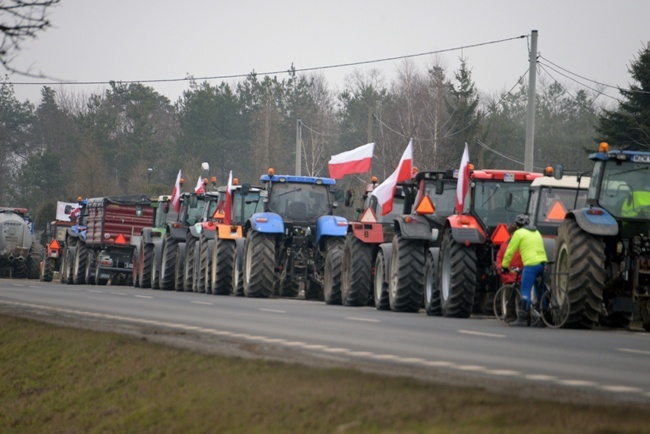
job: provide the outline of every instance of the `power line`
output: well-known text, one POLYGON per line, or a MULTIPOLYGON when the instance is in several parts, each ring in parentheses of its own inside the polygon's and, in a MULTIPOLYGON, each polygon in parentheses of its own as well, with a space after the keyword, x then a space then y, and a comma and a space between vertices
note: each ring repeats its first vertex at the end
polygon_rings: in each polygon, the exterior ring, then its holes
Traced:
MULTIPOLYGON (((592 108, 584 104, 575 96, 571 93, 548 71, 544 65, 540 64, 540 69, 546 73, 560 88, 576 102, 583 108, 590 112, 592 114, 596 116, 597 115, 592 108)), ((604 95, 609 97, 608 95, 602 94, 604 95)))
MULTIPOLYGON (((598 94, 614 100, 620 103, 622 102, 617 98, 609 95, 603 92, 586 85, 583 83, 559 71, 551 66, 542 64, 543 63, 537 63, 542 67, 546 66, 548 68, 568 79, 598 94)), ((551 78, 555 80, 552 76, 551 78)))
MULTIPOLYGON (((5 82, 11 85, 51 85, 55 84, 60 85, 105 85, 115 82, 126 84, 137 83, 158 83, 169 82, 221 80, 227 79, 244 78, 252 74, 266 76, 270 75, 287 74, 293 71, 289 70, 278 70, 266 72, 258 73, 253 72, 244 74, 223 75, 215 76, 156 79, 134 80, 85 81, 58 81, 54 80, 47 82, 5 82)), ((461 50, 506 42, 517 39, 527 38, 527 34, 519 36, 457 47, 426 52, 409 55, 405 55, 378 59, 330 65, 294 69, 295 72, 304 72, 356 66, 419 57, 448 52, 461 50)))

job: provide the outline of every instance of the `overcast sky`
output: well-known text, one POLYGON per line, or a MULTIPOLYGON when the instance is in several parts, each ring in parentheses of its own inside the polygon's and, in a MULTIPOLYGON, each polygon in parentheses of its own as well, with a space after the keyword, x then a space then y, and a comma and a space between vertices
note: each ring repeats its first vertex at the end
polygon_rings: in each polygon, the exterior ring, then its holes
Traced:
MULTIPOLYGON (((483 44, 477 47, 414 58, 413 63, 423 71, 437 60, 447 67, 450 76, 458 66, 460 55, 466 58, 477 88, 482 92, 493 93, 509 90, 528 69, 528 37, 489 45, 485 43, 529 34, 538 29, 538 50, 547 66, 539 75, 554 78, 573 88, 582 87, 549 68, 568 74, 548 62, 589 79, 610 85, 627 87, 631 80, 627 67, 650 39, 650 1, 646 0, 482 0, 326 0, 322 1, 250 0, 61 0, 61 4, 51 10, 49 17, 52 27, 24 45, 12 66, 66 81, 89 82, 179 79, 187 76, 208 77, 287 70, 292 63, 299 69, 375 60, 483 44)), ((380 70, 389 84, 402 61, 389 61, 351 67, 324 69, 320 71, 332 88, 343 88, 345 77, 355 71, 380 70)), ((188 82, 148 84, 174 102, 188 87, 188 82)), ((39 103, 41 86, 15 85, 17 98, 39 103)), ((79 95, 100 91, 102 85, 65 86, 79 95)), ((13 74, 12 82, 44 81, 13 74)), ((594 83, 572 76, 586 85, 596 87, 594 83)))

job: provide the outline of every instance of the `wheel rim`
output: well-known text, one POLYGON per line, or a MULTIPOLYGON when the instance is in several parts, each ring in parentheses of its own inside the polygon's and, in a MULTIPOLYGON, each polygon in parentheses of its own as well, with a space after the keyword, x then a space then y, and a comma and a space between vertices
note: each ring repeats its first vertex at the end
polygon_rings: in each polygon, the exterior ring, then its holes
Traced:
POLYGON ((379 253, 377 258, 375 270, 375 299, 377 306, 380 302, 383 294, 384 278, 384 273, 383 254, 379 253))
POLYGON ((346 247, 343 252, 343 261, 341 273, 341 288, 346 291, 349 289, 351 277, 351 261, 352 261, 350 249, 346 247))
POLYGON ((442 267, 441 284, 441 295, 443 303, 444 303, 448 300, 450 292, 450 284, 449 277, 451 273, 450 256, 449 251, 449 246, 444 250, 442 267))
POLYGON ((560 246, 556 262, 557 264, 557 269, 555 287, 566 294, 568 290, 568 273, 569 269, 568 248, 566 242, 560 246))
POLYGON ((390 267, 390 280, 388 289, 389 293, 389 300, 395 300, 397 295, 398 271, 399 265, 397 259, 399 256, 399 252, 398 243, 395 243, 393 250, 392 259, 390 267))
POLYGON ((233 293, 237 293, 236 292, 239 286, 239 280, 240 276, 239 269, 239 254, 235 253, 235 254, 233 262, 233 272, 232 279, 233 293))
POLYGON ((433 297, 433 286, 434 282, 433 263, 433 259, 429 256, 429 260, 425 266, 425 308, 429 306, 433 297))

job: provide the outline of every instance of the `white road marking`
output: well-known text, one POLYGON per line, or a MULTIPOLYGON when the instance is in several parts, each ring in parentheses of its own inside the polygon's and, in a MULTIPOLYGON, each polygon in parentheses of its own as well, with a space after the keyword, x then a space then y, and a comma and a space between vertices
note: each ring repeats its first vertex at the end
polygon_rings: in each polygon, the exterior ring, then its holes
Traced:
POLYGON ((622 393, 639 393, 643 391, 641 388, 635 387, 625 386, 607 385, 603 385, 605 386, 600 386, 600 389, 611 392, 622 393))
POLYGON ((522 374, 518 371, 511 370, 507 370, 503 369, 505 370, 488 370, 485 372, 492 375, 503 376, 518 376, 522 374))
POLYGON ((622 352, 637 354, 650 355, 650 351, 633 349, 623 348, 618 348, 615 350, 622 352))
POLYGON ((153 297, 152 296, 136 295, 135 296, 136 298, 149 299, 153 299, 153 297))
POLYGON ((387 354, 371 354, 370 357, 375 359, 384 360, 398 360, 401 358, 398 356, 387 354))
POLYGON ((348 349, 342 348, 338 348, 326 347, 321 350, 328 353, 348 353, 349 351, 348 349))
POLYGON ((269 309, 263 308, 258 309, 261 311, 275 313, 285 313, 287 312, 283 310, 269 309))
POLYGON ((401 362, 406 363, 414 363, 421 364, 426 362, 426 360, 419 358, 403 358, 402 357, 401 362))
POLYGON ((196 301, 191 301, 192 304, 207 305, 212 305, 215 303, 210 302, 196 301))
POLYGON ((592 381, 576 380, 558 380, 557 383, 560 384, 570 386, 584 387, 589 386, 597 386, 597 383, 591 382, 592 381))
POLYGON ((317 350, 327 348, 326 346, 322 345, 312 344, 314 345, 307 345, 303 346, 303 348, 311 350, 317 350))
POLYGON ((485 371, 486 369, 485 367, 476 365, 457 365, 451 367, 454 369, 466 371, 485 371))
POLYGON ((375 323, 379 323, 380 321, 380 320, 368 318, 354 317, 345 317, 344 319, 353 321, 366 322, 375 323))
POLYGON ((439 361, 428 361, 423 363, 424 365, 432 367, 447 367, 454 366, 454 364, 449 362, 439 361))
POLYGON ((476 331, 470 330, 458 330, 457 329, 458 333, 465 334, 480 336, 485 337, 502 338, 506 338, 506 335, 490 333, 476 331))
POLYGON ((307 344, 305 342, 295 341, 285 341, 281 344, 288 346, 303 346, 307 344))
POLYGON ((529 374, 531 375, 526 375, 524 378, 535 381, 553 381, 557 380, 557 377, 547 375, 537 374, 529 374))

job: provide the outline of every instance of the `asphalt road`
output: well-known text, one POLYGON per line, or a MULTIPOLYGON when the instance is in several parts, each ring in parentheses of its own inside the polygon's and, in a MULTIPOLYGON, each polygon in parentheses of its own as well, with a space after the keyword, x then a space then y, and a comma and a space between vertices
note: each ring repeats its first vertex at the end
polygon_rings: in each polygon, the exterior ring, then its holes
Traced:
POLYGON ((508 327, 491 318, 454 319, 430 317, 423 313, 407 314, 377 311, 371 307, 354 308, 290 299, 253 299, 158 291, 128 287, 65 285, 28 280, 0 279, 0 311, 31 312, 33 316, 45 315, 72 318, 81 322, 92 321, 110 325, 129 325, 148 330, 154 329, 173 334, 176 340, 187 339, 200 346, 202 336, 240 344, 251 348, 262 357, 282 355, 284 359, 322 360, 325 364, 349 366, 376 371, 472 385, 491 385, 498 389, 517 389, 518 393, 533 395, 541 391, 561 399, 581 400, 583 396, 596 399, 650 402, 650 333, 621 330, 564 330, 517 328, 508 327))

